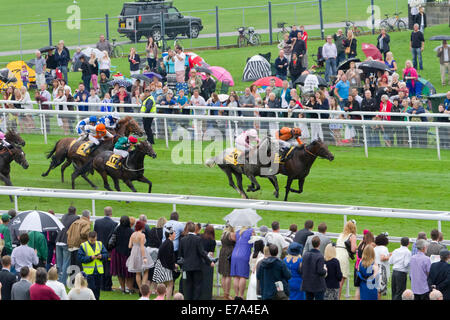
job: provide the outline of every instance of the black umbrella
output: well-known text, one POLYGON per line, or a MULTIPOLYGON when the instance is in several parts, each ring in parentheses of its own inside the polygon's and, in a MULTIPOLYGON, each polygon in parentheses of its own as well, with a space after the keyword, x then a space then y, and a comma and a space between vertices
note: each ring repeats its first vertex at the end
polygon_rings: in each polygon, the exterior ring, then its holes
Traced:
POLYGON ((53 50, 56 49, 56 46, 46 46, 41 48, 38 50, 42 53, 48 52, 53 50))
POLYGON ((0 81, 7 83, 10 82, 15 82, 18 80, 14 77, 9 77, 10 70, 7 68, 2 68, 4 69, 0 69, 0 81))
POLYGON ((375 73, 378 71, 382 71, 382 72, 386 71, 392 72, 387 65, 383 62, 372 60, 368 61, 365 61, 361 63, 358 67, 360 69, 366 74, 369 73, 375 73))
POLYGON ((142 74, 134 74, 136 75, 131 75, 131 79, 132 78, 143 81, 147 83, 151 83, 152 81, 152 79, 151 79, 146 76, 142 74))
POLYGON ((343 70, 344 72, 350 68, 350 63, 353 62, 358 62, 362 61, 358 58, 351 58, 344 61, 338 66, 338 70, 343 70))
POLYGON ((430 38, 431 41, 435 40, 437 41, 450 40, 450 35, 436 35, 438 36, 434 36, 430 38))
POLYGON ((57 217, 49 213, 35 210, 21 212, 9 222, 13 228, 16 228, 20 231, 35 231, 39 232, 52 231, 61 231, 65 226, 59 221, 57 217))
POLYGON ((32 67, 35 65, 35 58, 31 59, 25 63, 29 66, 32 67))
POLYGON ((195 68, 197 72, 201 72, 211 75, 212 73, 212 71, 206 67, 202 66, 197 66, 199 67, 195 67, 195 68))
POLYGON ((132 83, 127 80, 123 79, 115 79, 113 80, 108 82, 107 84, 113 87, 116 85, 114 84, 119 84, 119 86, 124 86, 126 88, 132 85, 132 83))
POLYGON ((313 74, 306 74, 302 75, 294 81, 293 85, 297 85, 298 84, 304 86, 306 86, 327 87, 327 82, 321 77, 317 75, 313 74))

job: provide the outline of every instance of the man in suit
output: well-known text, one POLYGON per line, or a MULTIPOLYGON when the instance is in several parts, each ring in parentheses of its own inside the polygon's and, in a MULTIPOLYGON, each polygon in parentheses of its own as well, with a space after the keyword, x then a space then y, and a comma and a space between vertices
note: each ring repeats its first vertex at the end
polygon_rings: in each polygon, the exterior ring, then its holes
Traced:
POLYGON ((30 278, 31 275, 30 270, 27 266, 25 266, 20 269, 20 281, 17 282, 13 284, 11 294, 11 300, 30 300, 30 289, 31 285, 30 278))
POLYGON ((145 227, 143 231, 144 234, 146 239, 145 243, 145 247, 149 246, 150 240, 150 230, 151 230, 148 224, 147 223, 147 218, 145 214, 141 214, 139 217, 139 220, 145 223, 145 227))
POLYGON ((428 283, 431 288, 439 290, 442 294, 444 300, 450 300, 450 265, 447 263, 450 259, 450 254, 447 249, 441 249, 440 254, 441 261, 431 264, 430 271, 428 277, 428 283))
MULTIPOLYGON (((331 242, 330 238, 326 235, 327 227, 326 223, 320 223, 318 227, 318 232, 320 232, 316 235, 320 238, 320 243, 319 250, 322 254, 323 256, 326 246, 331 242)), ((303 251, 304 253, 309 251, 313 249, 312 244, 312 239, 315 235, 309 235, 306 241, 305 247, 303 251)))
POLYGON ((307 220, 304 225, 304 229, 298 230, 294 238, 294 241, 300 243, 303 247, 304 248, 306 241, 309 236, 314 235, 314 234, 312 231, 314 224, 312 220, 307 220))
MULTIPOLYGON (((109 240, 114 230, 117 226, 117 222, 112 220, 112 208, 108 206, 104 208, 104 218, 99 219, 95 220, 94 229, 97 233, 97 239, 104 244, 105 247, 107 248, 109 240)), ((112 291, 112 277, 110 273, 110 252, 108 252, 108 258, 103 261, 104 272, 101 287, 101 291, 112 291)))
POLYGON ((433 229, 430 234, 431 238, 431 240, 427 248, 426 254, 429 258, 432 255, 439 255, 441 250, 445 248, 446 247, 438 242, 440 233, 439 230, 435 229, 433 229))
POLYGON ((214 265, 214 262, 212 262, 203 248, 200 237, 195 234, 195 224, 192 222, 188 222, 186 227, 187 227, 188 234, 180 240, 179 257, 183 259, 182 265, 184 282, 183 289, 186 300, 199 300, 201 295, 202 279, 202 264, 205 263, 210 264, 213 269, 214 265))
POLYGON ((317 235, 312 238, 312 243, 313 249, 303 255, 303 260, 300 265, 299 272, 302 276, 303 280, 301 288, 302 291, 305 291, 306 300, 324 300, 324 294, 327 288, 325 279, 327 272, 325 264, 324 256, 320 253, 319 249, 320 243, 320 239, 317 235))
POLYGON ((3 256, 1 261, 2 263, 2 269, 0 273, 1 293, 2 300, 11 300, 11 293, 13 284, 17 282, 17 278, 14 274, 10 272, 11 266, 11 257, 6 255, 7 256, 3 256))

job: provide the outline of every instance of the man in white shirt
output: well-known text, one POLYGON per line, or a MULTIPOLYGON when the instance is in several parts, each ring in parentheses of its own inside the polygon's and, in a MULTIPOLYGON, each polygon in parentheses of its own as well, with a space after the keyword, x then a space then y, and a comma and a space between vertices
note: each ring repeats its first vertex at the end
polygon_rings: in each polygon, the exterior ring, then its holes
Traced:
POLYGON ((337 50, 336 45, 333 43, 332 36, 328 35, 325 43, 322 48, 322 55, 326 62, 325 79, 328 83, 330 75, 336 75, 337 71, 336 68, 338 67, 336 66, 337 50))
POLYGON ((352 88, 351 89, 351 95, 353 96, 354 100, 356 100, 359 104, 360 106, 363 99, 358 93, 358 88, 354 87, 352 88))
POLYGON ((175 47, 175 52, 176 52, 175 56, 174 71, 175 69, 176 79, 177 83, 183 83, 185 79, 185 60, 186 56, 181 46, 177 45, 175 47))
POLYGON ((409 238, 404 236, 401 240, 401 247, 393 251, 391 256, 389 259, 389 263, 393 265, 392 281, 391 285, 392 293, 392 300, 402 300, 402 293, 406 290, 407 282, 407 278, 411 256, 411 252, 408 248, 409 244, 409 238))
POLYGON ((19 239, 20 243, 20 246, 15 248, 12 252, 11 257, 11 265, 15 267, 16 272, 20 272, 21 268, 25 266, 31 268, 39 263, 39 260, 37 255, 36 250, 28 246, 29 237, 27 233, 23 233, 25 234, 20 235, 19 239))
POLYGON ((280 228, 279 223, 278 221, 274 221, 273 223, 272 221, 272 232, 268 232, 265 236, 265 238, 267 245, 272 244, 277 246, 278 248, 277 258, 281 258, 282 251, 288 248, 289 244, 280 233, 280 228))

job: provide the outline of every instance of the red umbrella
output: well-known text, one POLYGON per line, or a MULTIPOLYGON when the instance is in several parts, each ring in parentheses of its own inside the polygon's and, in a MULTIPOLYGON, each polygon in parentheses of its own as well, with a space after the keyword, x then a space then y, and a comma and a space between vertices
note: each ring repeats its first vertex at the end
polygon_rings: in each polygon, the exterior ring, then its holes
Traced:
POLYGON ((187 54, 188 56, 190 68, 194 68, 196 66, 200 66, 205 62, 203 58, 192 52, 185 52, 186 56, 187 54))
POLYGON ((366 56, 367 57, 371 57, 375 60, 383 61, 383 59, 381 53, 375 45, 366 43, 362 43, 362 50, 366 56))
POLYGON ((274 76, 269 76, 271 77, 265 77, 258 80, 253 83, 254 85, 259 86, 270 86, 270 80, 275 79, 275 86, 278 87, 282 87, 282 80, 274 76))

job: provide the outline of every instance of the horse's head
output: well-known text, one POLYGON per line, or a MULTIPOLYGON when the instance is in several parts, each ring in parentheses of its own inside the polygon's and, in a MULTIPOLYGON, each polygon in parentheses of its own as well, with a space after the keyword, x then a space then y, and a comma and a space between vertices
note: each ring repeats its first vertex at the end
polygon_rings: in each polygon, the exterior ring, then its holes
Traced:
POLYGON ((153 158, 156 158, 157 156, 157 155, 152 146, 148 141, 142 141, 136 145, 136 149, 141 152, 153 158))
POLYGON ((310 147, 309 151, 316 156, 332 161, 334 160, 334 156, 329 150, 326 144, 319 138, 320 139, 315 140, 309 145, 310 147))
POLYGON ((15 130, 11 129, 10 129, 6 132, 5 137, 5 138, 9 143, 21 146, 25 146, 25 142, 21 137, 15 130))
POLYGON ((24 169, 27 169, 29 166, 28 162, 27 162, 25 154, 20 146, 15 146, 14 148, 10 149, 14 161, 21 165, 24 169))
POLYGON ((125 131, 126 129, 125 135, 134 134, 135 134, 141 137, 142 136, 144 135, 145 131, 141 128, 140 127, 136 120, 130 117, 130 119, 127 124, 125 131))

